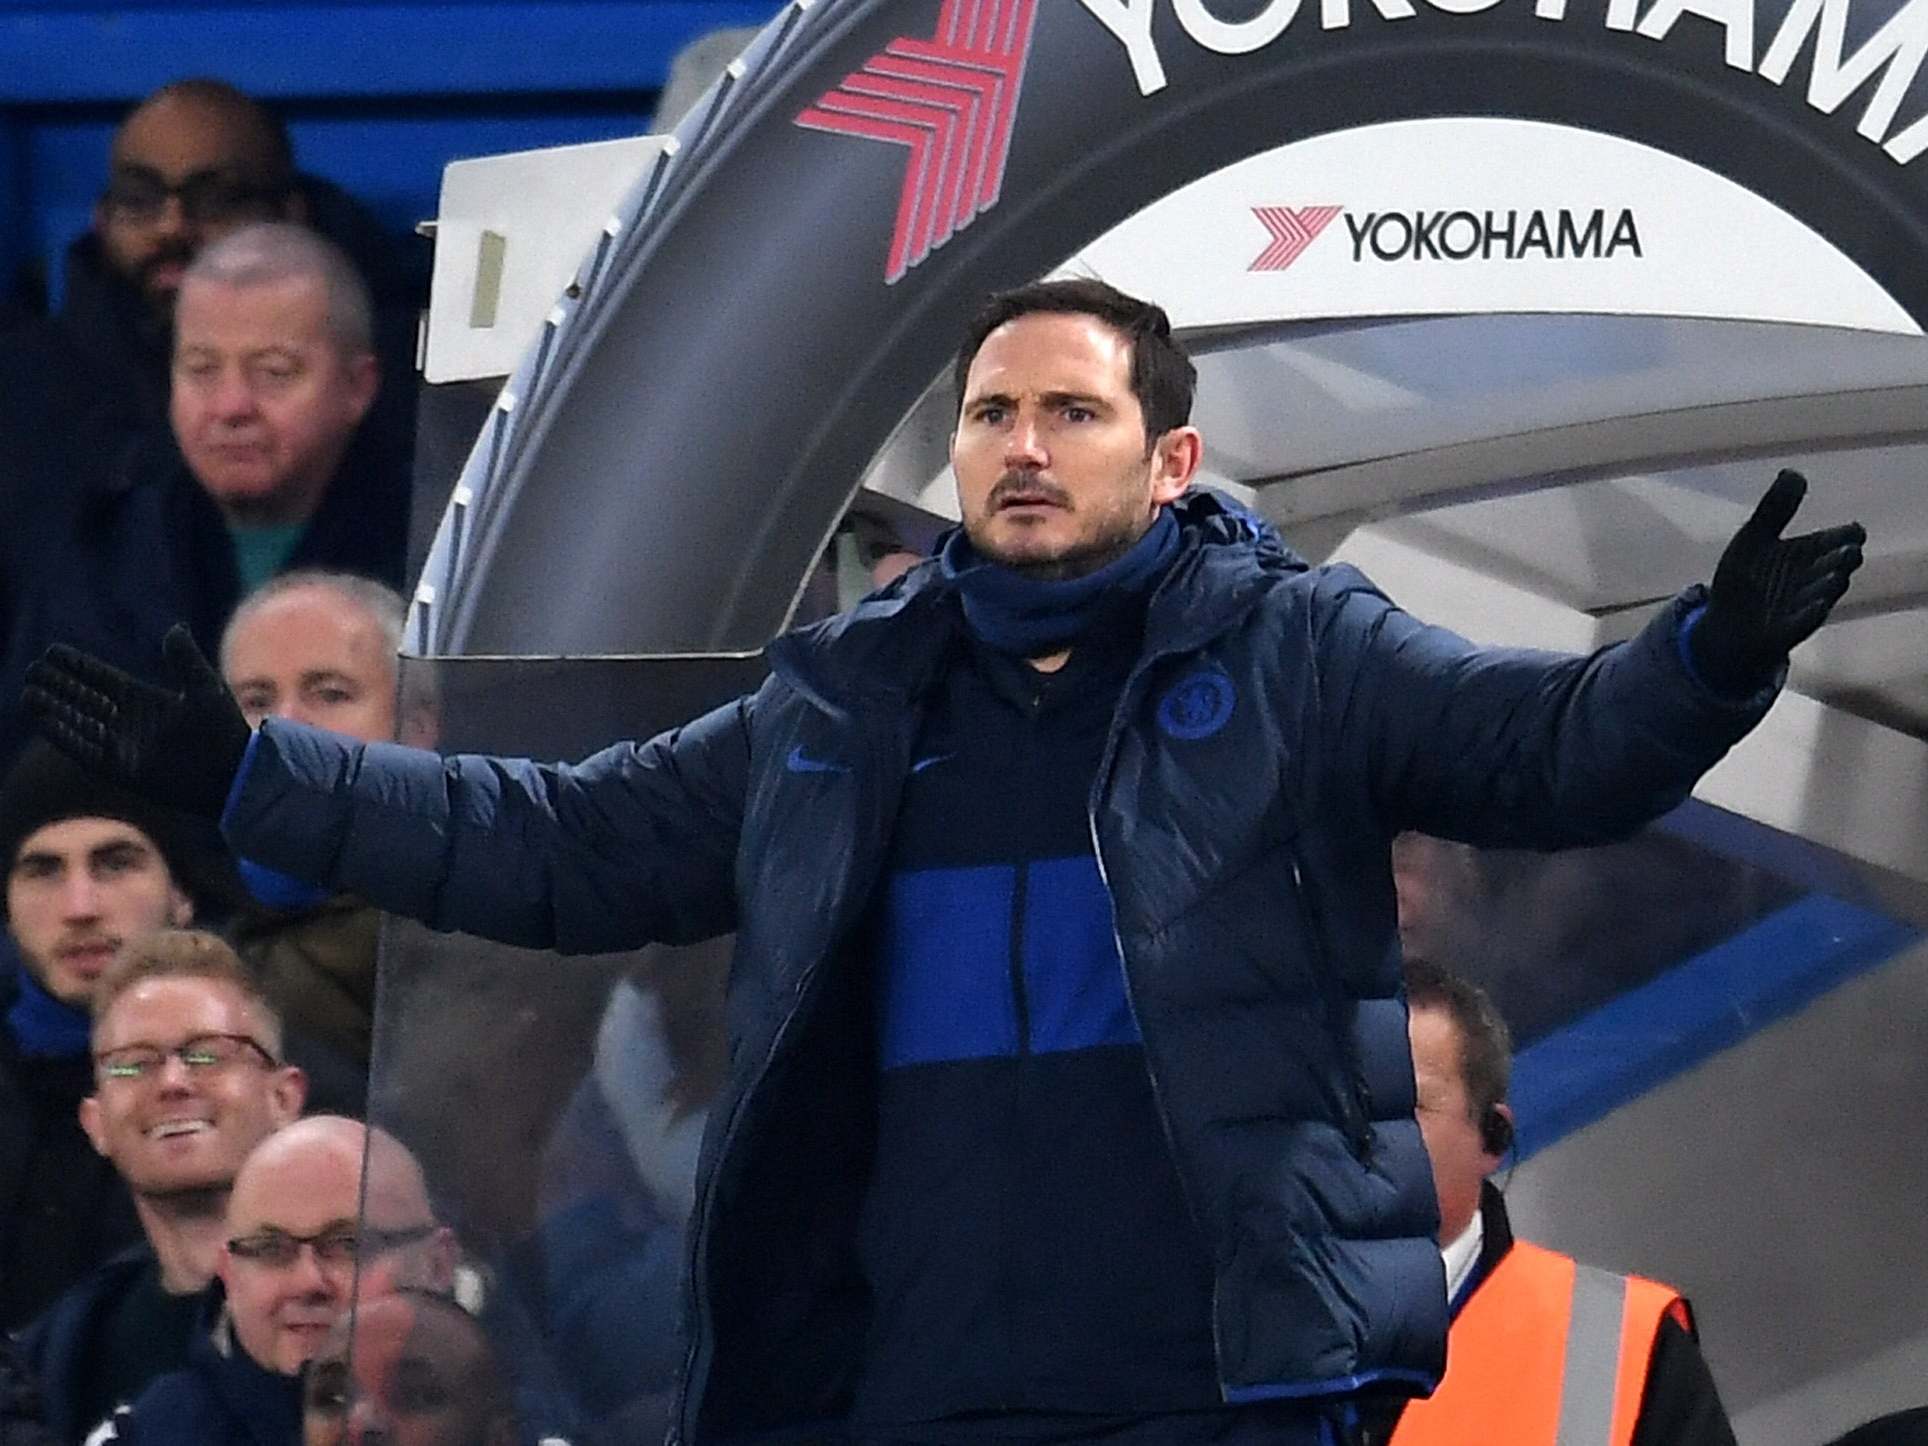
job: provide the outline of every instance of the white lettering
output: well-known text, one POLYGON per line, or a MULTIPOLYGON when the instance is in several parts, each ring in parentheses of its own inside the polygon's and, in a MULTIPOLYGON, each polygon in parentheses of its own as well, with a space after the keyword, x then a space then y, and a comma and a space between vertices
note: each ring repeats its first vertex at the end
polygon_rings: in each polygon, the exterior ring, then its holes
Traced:
MULTIPOLYGON (((1348 28, 1351 18, 1350 0, 1321 0, 1321 28, 1327 30, 1348 28)), ((1384 20, 1395 20, 1412 18, 1417 12, 1409 0, 1371 0, 1373 7, 1384 20)))
POLYGON ((1299 9, 1300 0, 1274 0, 1259 14, 1245 21, 1226 21, 1212 14, 1203 0, 1173 0, 1173 11, 1188 33, 1201 45, 1220 54, 1243 54, 1258 50, 1273 41, 1287 28, 1299 9))
POLYGON ((1609 0, 1605 24, 1608 29, 1620 31, 1632 30, 1635 26, 1638 0, 1609 0))
POLYGON ((1558 21, 1564 19, 1566 8, 1565 0, 1536 0, 1534 11, 1536 18, 1558 21))
POLYGON ((1726 29, 1725 62, 1732 68, 1747 70, 1753 66, 1753 0, 1657 0, 1638 27, 1638 33, 1650 39, 1664 40, 1675 22, 1685 14, 1692 14, 1713 21, 1726 29))
POLYGON ((1168 81, 1151 34, 1155 0, 1082 0, 1083 7, 1124 45, 1141 95, 1148 96, 1164 88, 1168 81))
POLYGON ((1432 8, 1448 13, 1457 14, 1473 14, 1493 7, 1501 0, 1427 0, 1432 8))
POLYGON ((1899 163, 1907 164, 1928 149, 1928 117, 1924 117, 1890 138, 1883 148, 1899 163))
POLYGON ((1895 119, 1895 114, 1928 53, 1928 5, 1922 0, 1910 0, 1843 64, 1848 0, 1795 0, 1759 66, 1759 74, 1777 85, 1783 83, 1803 43, 1819 22, 1806 100, 1815 108, 1828 115, 1886 63, 1888 67, 1856 130, 1864 136, 1879 142, 1895 119))

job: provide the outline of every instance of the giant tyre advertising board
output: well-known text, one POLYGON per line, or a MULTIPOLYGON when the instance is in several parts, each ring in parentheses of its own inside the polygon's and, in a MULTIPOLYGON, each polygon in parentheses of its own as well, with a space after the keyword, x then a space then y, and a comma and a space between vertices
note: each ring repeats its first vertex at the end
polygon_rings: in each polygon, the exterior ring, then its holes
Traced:
POLYGON ((1927 0, 1257 0, 796 0, 740 58, 619 211, 485 428, 432 557, 410 644, 425 653, 574 654, 756 649, 782 624, 801 579, 877 449, 941 369, 962 321, 985 293, 1084 257, 1105 276, 1170 301, 1181 324, 1472 310, 1653 311, 1760 317, 1915 331, 1928 313, 1928 204, 1921 154, 1928 149, 1927 0))

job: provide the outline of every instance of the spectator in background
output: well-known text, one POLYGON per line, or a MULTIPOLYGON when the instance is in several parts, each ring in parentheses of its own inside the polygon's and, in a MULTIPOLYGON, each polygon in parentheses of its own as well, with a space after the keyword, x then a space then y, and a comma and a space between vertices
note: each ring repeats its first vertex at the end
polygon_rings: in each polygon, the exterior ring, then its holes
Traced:
MULTIPOLYGON (((412 359, 414 313, 425 294, 421 269, 358 203, 330 183, 299 173, 286 127, 268 108, 222 80, 198 78, 173 82, 150 95, 132 111, 112 138, 109 175, 93 211, 92 227, 69 248, 61 308, 56 316, 24 325, 0 347, 0 432, 32 444, 13 476, 43 492, 59 483, 67 466, 119 449, 138 433, 156 431, 165 423, 173 305, 185 268, 202 248, 241 227, 266 220, 307 223, 349 252, 375 292, 384 316, 382 352, 402 368, 412 359), (16 421, 38 424, 38 436, 23 434, 16 421)), ((407 412, 396 413, 398 436, 407 437, 407 412)))
MULTIPOLYGON (((398 660, 405 609, 400 595, 382 583, 348 574, 301 570, 279 576, 242 602, 221 638, 221 673, 250 721, 285 717, 366 741, 399 741, 429 747, 437 734, 434 700, 413 688, 405 702, 398 699, 398 660)), ((369 1059, 379 913, 353 896, 328 893, 243 860, 240 871, 253 901, 235 919, 232 931, 239 954, 252 965, 285 1017, 296 1028, 354 1062, 365 1077, 369 1059)))
POLYGON ((339 1320, 305 1377, 302 1446, 357 1446, 378 1442, 404 1443, 408 1446, 514 1446, 519 1438, 506 1373, 483 1327, 458 1305, 442 1296, 406 1289, 360 1306, 352 1318, 339 1320))
MULTIPOLYGON (((76 640, 132 666, 155 661, 160 630, 180 618, 210 650, 239 600, 277 571, 316 566, 344 569, 400 583, 406 544, 407 472, 385 463, 364 424, 380 384, 367 290, 341 251, 300 226, 273 225, 245 228, 205 248, 185 271, 176 308, 172 428, 179 448, 89 501, 81 518, 40 558, 21 562, 30 574, 13 626, 5 674, 16 677, 50 640, 76 640)), ((2 688, 16 738, 23 726, 2 688)))
POLYGON ((259 1143, 235 1177, 217 1267, 225 1300, 193 1342, 187 1366, 155 1380, 97 1439, 130 1443, 177 1443, 181 1446, 283 1446, 300 1438, 300 1369, 317 1353, 348 1304, 360 1261, 360 1295, 367 1300, 403 1287, 447 1291, 455 1262, 453 1239, 434 1219, 419 1168, 400 1143, 353 1120, 324 1114, 293 1123, 259 1143))
POLYGON ((185 267, 202 247, 243 226, 267 220, 300 221, 307 216, 287 132, 276 117, 246 95, 221 81, 197 79, 166 85, 135 108, 112 138, 109 177, 94 208, 91 229, 69 248, 61 312, 18 342, 15 358, 52 369, 43 379, 57 425, 73 424, 83 442, 104 428, 123 436, 165 416, 172 307, 185 267))
POLYGON ((399 577, 405 506, 369 514, 370 501, 406 487, 395 475, 364 478, 366 462, 351 451, 380 384, 368 292, 343 252, 301 227, 279 225, 250 228, 203 252, 183 281, 177 307, 169 420, 187 470, 225 524, 231 575, 208 557, 208 575, 245 594, 294 561, 329 561, 386 577, 399 577))
POLYGON ((129 941, 102 982, 93 1034, 94 1092, 80 1104, 80 1120, 93 1146, 131 1188, 145 1242, 106 1263, 62 1296, 23 1338, 45 1394, 47 1418, 61 1438, 72 1443, 155 1377, 184 1365, 219 1257, 230 1191, 241 1163, 262 1139, 297 1116, 304 1100, 302 1072, 282 1063, 281 1024, 239 960, 219 937, 199 931, 166 930, 129 941))
POLYGON ((1503 1197, 1488 1179, 1513 1146, 1514 1120, 1507 1098, 1511 1062, 1509 1032, 1497 1009, 1478 987, 1427 962, 1408 959, 1405 972, 1418 1121, 1431 1162, 1441 1221, 1439 1234, 1452 1313, 1446 1374, 1433 1397, 1413 1401, 1367 1430, 1367 1442, 1406 1446, 1463 1446, 1474 1441, 1530 1446, 1580 1439, 1606 1446, 1733 1446, 1734 1437, 1697 1341, 1687 1303, 1669 1286, 1586 1267, 1544 1248, 1514 1240, 1503 1197))
POLYGON ((6 928, 19 960, 0 980, 0 1190, 0 1327, 16 1330, 105 1259, 141 1238, 133 1204, 112 1166, 94 1153, 77 1113, 93 1084, 89 1044, 95 985, 124 942, 154 929, 185 924, 193 917, 185 826, 153 805, 90 777, 45 745, 34 743, 19 757, 0 788, 0 849, 6 861, 6 928))
MULTIPOLYGON (((173 450, 167 424, 174 302, 186 268, 203 248, 248 225, 266 221, 306 222, 349 252, 377 295, 377 347, 395 378, 409 376, 426 271, 355 202, 329 183, 298 173, 285 127, 267 108, 220 80, 192 79, 169 84, 140 103, 113 137, 109 171, 88 232, 70 248, 60 312, 12 327, 0 340, 0 505, 0 635, 12 637, 32 609, 43 566, 63 567, 76 533, 84 538, 124 518, 127 495, 173 450)), ((414 388, 386 386, 367 424, 381 474, 405 479, 412 459, 414 388)), ((10 706, 0 716, 0 767, 18 750, 10 706)), ((129 530, 160 553, 153 518, 142 516, 129 530)), ((118 597, 139 611, 142 599, 132 585, 118 597)), ((132 627, 125 616, 103 626, 132 627)))

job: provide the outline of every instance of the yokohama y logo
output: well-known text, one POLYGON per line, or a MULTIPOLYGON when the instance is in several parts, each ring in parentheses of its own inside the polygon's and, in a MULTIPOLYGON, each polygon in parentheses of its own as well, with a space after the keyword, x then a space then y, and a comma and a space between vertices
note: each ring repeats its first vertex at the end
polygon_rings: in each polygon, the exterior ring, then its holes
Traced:
POLYGON ((896 39, 795 119, 804 128, 889 142, 910 150, 885 277, 891 284, 998 201, 1038 0, 944 0, 933 39, 896 39))
POLYGON ((1252 208, 1254 214, 1271 234, 1272 242, 1250 265, 1249 271, 1281 271, 1289 267, 1340 213, 1340 206, 1312 206, 1295 209, 1281 206, 1258 206, 1252 208))

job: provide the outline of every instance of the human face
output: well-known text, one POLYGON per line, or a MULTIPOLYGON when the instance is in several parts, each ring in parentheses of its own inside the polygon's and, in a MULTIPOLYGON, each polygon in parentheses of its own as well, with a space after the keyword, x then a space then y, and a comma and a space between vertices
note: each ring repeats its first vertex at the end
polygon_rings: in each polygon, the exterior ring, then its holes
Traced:
MULTIPOLYGON (((298 1069, 271 1065, 246 1049, 232 1064, 193 1069, 172 1054, 138 1080, 97 1075, 96 1092, 81 1103, 80 1120, 98 1152, 110 1159, 137 1197, 161 1198, 228 1189, 244 1159, 262 1139, 299 1114, 305 1084, 298 1069)), ((149 1045, 167 1052, 198 1036, 217 1034, 245 1036, 273 1056, 274 1039, 261 1013, 231 985, 219 980, 184 977, 147 978, 118 994, 95 1027, 92 1048, 97 1058, 131 1045, 149 1045)))
POLYGON ((263 139, 240 111, 191 98, 166 95, 136 110, 115 139, 108 188, 94 210, 95 231, 111 269, 139 288, 155 309, 165 312, 173 303, 186 265, 203 246, 243 225, 264 220, 292 218, 289 193, 269 185, 263 139), (180 194, 156 196, 157 188, 186 188, 194 202, 185 204, 180 194))
POLYGON ((174 434, 192 473, 232 522, 262 525, 301 522, 312 516, 376 392, 376 366, 372 355, 345 353, 328 328, 326 290, 318 278, 292 277, 238 287, 199 277, 184 283, 177 305, 170 411, 174 434))
POLYGON ((1481 1182, 1500 1164, 1500 1157, 1486 1150, 1464 1078, 1464 1043, 1460 1029, 1447 1010, 1427 1005, 1409 1011, 1409 1028, 1417 1096, 1416 1116, 1431 1162, 1441 1218, 1440 1241, 1451 1242, 1467 1229, 1478 1209, 1481 1182))
POLYGON ((395 656, 379 624, 366 610, 329 587, 300 587, 273 597, 244 614, 229 635, 223 661, 226 680, 250 725, 269 717, 285 718, 366 741, 387 741, 396 737, 395 656))
MULTIPOLYGON (((323 1259, 311 1245, 301 1245, 288 1264, 246 1258, 224 1243, 217 1272, 224 1282, 236 1338, 250 1357, 267 1369, 292 1376, 319 1348, 348 1303, 353 1284, 354 1260, 323 1259)), ((238 1178, 229 1202, 226 1231, 231 1242, 273 1233, 310 1238, 355 1231, 359 1197, 359 1163, 350 1152, 327 1148, 278 1151, 272 1160, 256 1159, 238 1178)))
POLYGON ((1130 385, 1132 346, 1127 337, 1089 314, 1039 313, 1024 314, 989 333, 970 366, 951 454, 963 524, 973 546, 988 558, 1036 576, 1064 578, 1088 574, 1125 552, 1149 526, 1159 508, 1181 496, 1199 461, 1199 434, 1191 427, 1176 428, 1147 445, 1143 411, 1130 385))
POLYGON ((191 903, 175 885, 163 857, 147 835, 130 824, 114 819, 81 817, 50 824, 29 835, 17 851, 7 878, 8 927, 30 972, 46 991, 67 1004, 85 1007, 103 970, 127 938, 163 928, 184 926, 191 919, 191 903))
POLYGON ((348 1317, 338 1324, 308 1372, 304 1401, 304 1446, 484 1446, 514 1440, 495 1366, 480 1328, 453 1305, 429 1305, 413 1299, 392 1297, 360 1305, 354 1316, 351 1343, 348 1317))

